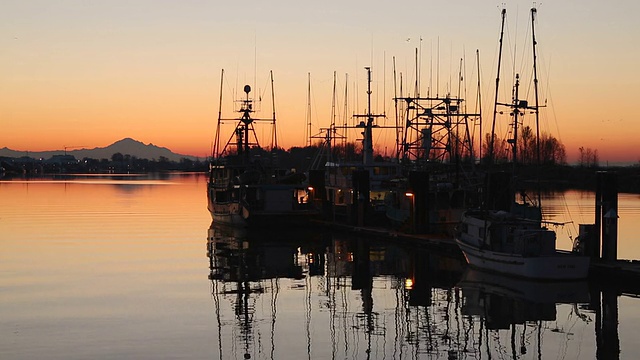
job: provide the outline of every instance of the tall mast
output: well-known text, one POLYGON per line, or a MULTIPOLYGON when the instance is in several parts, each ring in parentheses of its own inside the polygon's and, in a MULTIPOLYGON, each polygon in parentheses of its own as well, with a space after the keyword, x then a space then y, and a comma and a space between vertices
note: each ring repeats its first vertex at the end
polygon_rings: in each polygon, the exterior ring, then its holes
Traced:
POLYGON ((335 107, 336 109, 336 71, 334 71, 333 74, 332 96, 331 120, 331 128, 335 128, 336 123, 335 125, 336 112, 335 107))
MULTIPOLYGON (((536 46, 537 44, 535 36, 535 17, 537 10, 534 6, 531 10, 532 30, 533 63, 534 79, 534 83, 535 103, 534 110, 536 125, 536 150, 537 164, 539 168, 541 162, 540 145, 539 115, 539 96, 538 89, 537 66, 537 61, 536 46)), ((537 192, 538 200, 539 207, 541 203, 541 196, 540 191, 537 192)))
POLYGON ((251 88, 249 85, 245 85, 243 89, 246 95, 246 99, 242 103, 240 111, 242 113, 241 120, 242 126, 237 130, 240 136, 239 141, 238 154, 244 156, 244 160, 248 163, 249 157, 249 138, 250 126, 253 122, 253 119, 251 117, 251 112, 253 112, 252 100, 250 99, 249 94, 251 92, 251 88))
POLYGON ((415 67, 416 75, 414 93, 416 98, 419 98, 420 96, 419 85, 419 73, 418 54, 418 48, 416 48, 415 51, 415 67))
POLYGON ((498 97, 499 84, 500 76, 501 64, 503 41, 504 33, 504 29, 506 14, 506 8, 503 8, 501 14, 502 19, 501 22, 501 30, 499 43, 499 47, 498 64, 496 76, 496 83, 494 103, 494 108, 492 125, 491 138, 489 144, 489 150, 488 159, 489 163, 493 162, 494 151, 495 133, 495 126, 497 113, 498 97))
POLYGON ((331 145, 335 145, 335 141, 334 133, 336 125, 335 123, 336 113, 336 72, 334 69, 333 78, 332 100, 331 115, 331 122, 329 130, 330 140, 330 141, 334 143, 334 144, 331 145))
POLYGON ((219 108, 218 119, 215 138, 214 141, 214 147, 212 155, 215 158, 219 157, 220 138, 220 133, 222 118, 222 109, 221 111, 222 106, 223 92, 223 88, 224 68, 221 71, 220 93, 219 100, 219 108))
POLYGON ((519 74, 516 74, 516 80, 514 88, 513 103, 512 108, 513 106, 513 126, 514 128, 513 137, 510 141, 512 145, 512 161, 514 169, 514 175, 515 171, 517 159, 518 130, 518 123, 519 107, 522 105, 519 100, 519 74))
POLYGON ((482 130, 482 109, 481 88, 480 71, 480 67, 479 48, 476 51, 476 56, 478 76, 477 88, 478 96, 477 94, 478 99, 479 113, 480 114, 479 119, 479 135, 480 133, 479 142, 479 151, 478 158, 482 160, 482 139, 483 135, 482 130))
MULTIPOLYGON (((395 145, 396 149, 395 154, 396 161, 399 161, 400 150, 399 146, 400 142, 399 134, 399 121, 398 104, 398 100, 394 100, 395 110, 395 145)), ((395 55, 393 58, 393 68, 394 90, 394 99, 398 99, 397 88, 396 62, 395 55)))
POLYGON ((271 150, 272 150, 278 147, 277 141, 276 122, 275 96, 274 91, 274 85, 273 72, 271 69, 270 74, 271 85, 272 107, 272 141, 271 150))
POLYGON ((311 113, 311 94, 310 75, 310 71, 308 74, 308 87, 307 102, 308 100, 307 107, 307 136, 308 134, 307 141, 307 146, 311 146, 312 145, 311 140, 312 142, 311 113))
MULTIPOLYGON (((343 110, 343 129, 347 130, 348 116, 348 73, 345 73, 345 86, 343 110)), ((346 159, 347 138, 346 136, 342 136, 342 146, 345 152, 345 157, 346 159)))
MULTIPOLYGON (((461 156, 462 156, 460 147, 459 126, 455 125, 455 131, 454 138, 455 144, 453 153, 449 156, 454 156, 456 163, 460 160, 461 156)), ((459 66, 458 81, 458 90, 457 97, 458 99, 462 98, 461 95, 463 83, 463 64, 464 58, 460 58, 459 66)), ((466 128, 468 134, 468 128, 466 128)), ((450 160, 453 162, 453 159, 450 160)))
POLYGON ((363 160, 364 164, 371 164, 373 161, 373 149, 372 134, 373 118, 371 110, 371 93, 372 95, 371 86, 372 79, 371 76, 371 67, 364 67, 367 71, 367 122, 365 127, 364 140, 363 142, 364 152, 363 160))

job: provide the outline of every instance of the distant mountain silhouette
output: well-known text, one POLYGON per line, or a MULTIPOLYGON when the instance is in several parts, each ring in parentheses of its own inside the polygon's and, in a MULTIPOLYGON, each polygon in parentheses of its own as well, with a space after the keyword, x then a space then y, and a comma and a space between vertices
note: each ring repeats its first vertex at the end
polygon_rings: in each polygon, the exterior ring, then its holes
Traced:
MULTIPOLYGON (((100 159, 111 159, 112 155, 116 153, 134 156, 141 159, 159 160, 161 156, 173 161, 180 161, 181 158, 186 158, 192 160, 198 160, 193 156, 185 155, 174 153, 167 148, 158 146, 151 144, 145 144, 139 141, 129 138, 125 138, 105 147, 98 147, 91 149, 75 149, 66 151, 66 155, 72 155, 77 159, 87 158, 100 159)), ((34 158, 39 158, 48 159, 55 155, 65 155, 65 150, 57 150, 37 152, 17 151, 5 147, 0 150, 0 156, 11 157, 16 158, 26 156, 34 158)))

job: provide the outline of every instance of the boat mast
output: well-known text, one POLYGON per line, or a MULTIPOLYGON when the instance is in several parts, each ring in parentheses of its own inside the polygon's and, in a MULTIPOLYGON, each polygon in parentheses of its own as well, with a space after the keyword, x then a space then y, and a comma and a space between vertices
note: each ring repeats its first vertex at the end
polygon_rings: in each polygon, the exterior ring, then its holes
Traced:
POLYGON ((493 162, 494 151, 495 133, 495 128, 497 112, 498 99, 498 95, 500 76, 502 53, 504 33, 504 29, 506 14, 506 8, 503 8, 501 14, 501 29, 499 42, 499 46, 498 63, 496 77, 496 85, 495 90, 494 107, 491 136, 489 140, 489 147, 488 162, 491 163, 493 162))
POLYGON ((214 142, 214 146, 212 155, 215 160, 219 156, 220 138, 220 134, 222 118, 222 110, 223 90, 224 68, 221 71, 220 93, 219 100, 219 109, 218 118, 215 137, 214 142))
POLYGON ((477 49, 476 52, 477 69, 478 73, 477 89, 478 95, 477 94, 478 105, 479 115, 480 113, 479 120, 479 152, 478 157, 481 161, 482 157, 482 139, 483 135, 482 130, 482 108, 481 89, 480 70, 480 66, 479 49, 477 49))
POLYGON ((364 153, 363 160, 364 164, 371 164, 373 161, 373 145, 372 136, 373 118, 371 110, 371 93, 372 95, 371 86, 371 67, 364 67, 367 71, 367 100, 368 104, 367 109, 367 120, 365 128, 363 143, 364 153))
POLYGON ((248 163, 249 159, 249 136, 250 126, 254 120, 251 118, 252 106, 252 101, 249 97, 249 93, 251 92, 251 88, 249 85, 245 85, 243 89, 246 95, 246 99, 242 103, 240 111, 242 113, 241 120, 242 125, 236 131, 239 136, 238 141, 238 154, 243 156, 244 160, 248 163))
MULTIPOLYGON (((534 79, 534 89, 535 99, 534 112, 536 124, 536 152, 537 162, 538 168, 541 164, 540 143, 539 116, 539 97, 538 88, 537 65, 537 59, 536 46, 537 44, 535 34, 535 17, 537 10, 534 6, 531 10, 532 30, 533 65, 534 79)), ((537 193, 537 197, 538 207, 541 203, 541 195, 539 190, 537 193)), ((539 182, 539 175, 538 180, 539 182)))
POLYGON ((516 80, 514 88, 513 101, 513 113, 513 129, 514 127, 513 138, 509 141, 512 146, 512 161, 514 173, 515 174, 517 159, 517 154, 518 146, 517 148, 518 138, 518 120, 519 110, 518 108, 522 106, 526 107, 526 102, 523 104, 520 103, 519 96, 519 74, 516 74, 516 80))
MULTIPOLYGON (((334 71, 333 74, 333 80, 332 95, 331 116, 330 130, 331 134, 334 130, 336 126, 335 120, 336 118, 336 96, 337 98, 336 89, 336 77, 337 79, 336 71, 334 71)), ((332 142, 335 142, 335 138, 334 140, 332 137, 332 142)), ((331 145, 335 145, 335 143, 334 144, 331 145)))
POLYGON ((218 105, 218 123, 216 126, 216 133, 215 137, 213 141, 213 151, 210 156, 215 160, 219 154, 218 152, 220 147, 220 125, 222 121, 222 88, 224 81, 224 68, 220 75, 220 102, 218 105))
POLYGON ((307 132, 308 136, 307 141, 307 146, 311 146, 312 145, 311 140, 312 142, 311 125, 311 92, 310 75, 310 71, 308 74, 308 85, 307 102, 308 100, 307 107, 307 132))
MULTIPOLYGON (((345 90, 344 95, 343 114, 343 129, 346 129, 348 124, 348 114, 347 116, 348 110, 348 73, 345 73, 345 90)), ((347 152, 347 138, 346 136, 342 136, 342 147, 344 152, 344 156, 346 160, 347 152)))
POLYGON ((272 139, 271 150, 272 150, 278 147, 277 141, 276 122, 275 96, 274 91, 274 85, 273 72, 271 69, 270 74, 271 86, 272 108, 272 139))
MULTIPOLYGON (((400 153, 400 145, 399 120, 398 105, 398 101, 394 101, 395 109, 395 128, 396 126, 395 135, 395 148, 396 146, 395 157, 396 161, 399 161, 400 153)), ((393 68, 394 90, 394 98, 398 98, 397 89, 396 61, 395 56, 393 58, 393 68)))

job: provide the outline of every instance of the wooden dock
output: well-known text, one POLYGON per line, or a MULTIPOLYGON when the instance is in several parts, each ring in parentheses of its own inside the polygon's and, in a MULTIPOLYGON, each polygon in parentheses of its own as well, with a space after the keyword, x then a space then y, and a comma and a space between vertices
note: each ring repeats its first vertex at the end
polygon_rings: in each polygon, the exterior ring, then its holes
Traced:
POLYGON ((614 260, 616 261, 598 259, 600 260, 592 260, 591 265, 591 269, 594 274, 599 275, 611 275, 627 277, 640 277, 640 260, 614 260))
MULTIPOLYGON (((409 242, 413 244, 427 247, 451 253, 458 253, 462 254, 453 237, 442 234, 413 234, 381 227, 365 226, 359 226, 327 221, 317 220, 315 224, 322 227, 337 230, 357 236, 369 237, 382 240, 388 240, 398 242, 409 242)), ((598 259, 591 261, 590 268, 590 277, 597 278, 615 277, 616 280, 640 278, 640 260, 617 260, 613 261, 609 260, 598 259)))
POLYGON ((364 226, 360 226, 328 221, 316 220, 316 225, 323 227, 341 231, 358 236, 366 236, 380 239, 384 239, 403 242, 408 241, 418 244, 435 247, 443 249, 459 251, 459 249, 452 237, 445 234, 413 234, 382 227, 364 226))

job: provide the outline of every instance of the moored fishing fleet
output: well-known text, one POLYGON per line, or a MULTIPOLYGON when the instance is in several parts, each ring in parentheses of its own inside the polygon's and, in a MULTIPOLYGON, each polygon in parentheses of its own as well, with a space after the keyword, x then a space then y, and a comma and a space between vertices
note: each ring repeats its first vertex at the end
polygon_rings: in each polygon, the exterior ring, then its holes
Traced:
MULTIPOLYGON (((556 250, 556 232, 549 228, 550 223, 544 220, 540 196, 530 196, 521 189, 534 187, 535 179, 527 179, 518 175, 518 130, 526 114, 534 114, 537 138, 540 108, 537 84, 535 24, 536 8, 531 11, 533 44, 534 102, 522 99, 518 92, 520 77, 516 75, 510 102, 502 103, 498 98, 499 74, 496 80, 496 93, 493 123, 489 135, 489 154, 478 156, 474 142, 474 128, 482 122, 480 110, 469 111, 463 97, 449 93, 421 96, 417 85, 414 95, 396 94, 393 99, 396 107, 396 125, 389 126, 379 120, 387 118, 385 114, 375 114, 372 109, 372 69, 367 66, 367 108, 365 113, 353 115, 354 125, 333 123, 314 138, 322 139, 316 158, 304 169, 281 169, 272 150, 277 148, 276 121, 273 79, 271 74, 272 115, 263 119, 254 116, 255 105, 249 84, 244 87, 244 97, 236 101, 238 117, 224 118, 220 110, 207 189, 209 210, 214 223, 253 228, 293 227, 302 225, 335 226, 364 233, 380 233, 388 236, 411 235, 418 239, 422 236, 435 236, 443 242, 459 247, 471 267, 530 279, 563 280, 585 279, 588 275, 590 258, 577 246, 571 251, 556 250), (493 155, 493 144, 497 136, 495 115, 499 106, 507 106, 512 120, 507 132, 512 135, 506 141, 512 148, 511 167, 505 172, 504 164, 498 166, 493 155), (388 157, 374 156, 374 132, 391 128, 396 138, 394 155, 388 157), (337 140, 344 140, 351 130, 358 130, 363 150, 352 159, 336 150, 337 140), (271 128, 272 144, 264 149, 259 143, 254 126, 260 123, 271 128), (235 122, 235 128, 227 134, 221 134, 224 122, 235 122)), ((506 12, 502 9, 501 45, 506 12)), ((537 139, 535 149, 539 155, 540 145, 537 139)), ((222 79, 220 106, 222 110, 222 79)))

